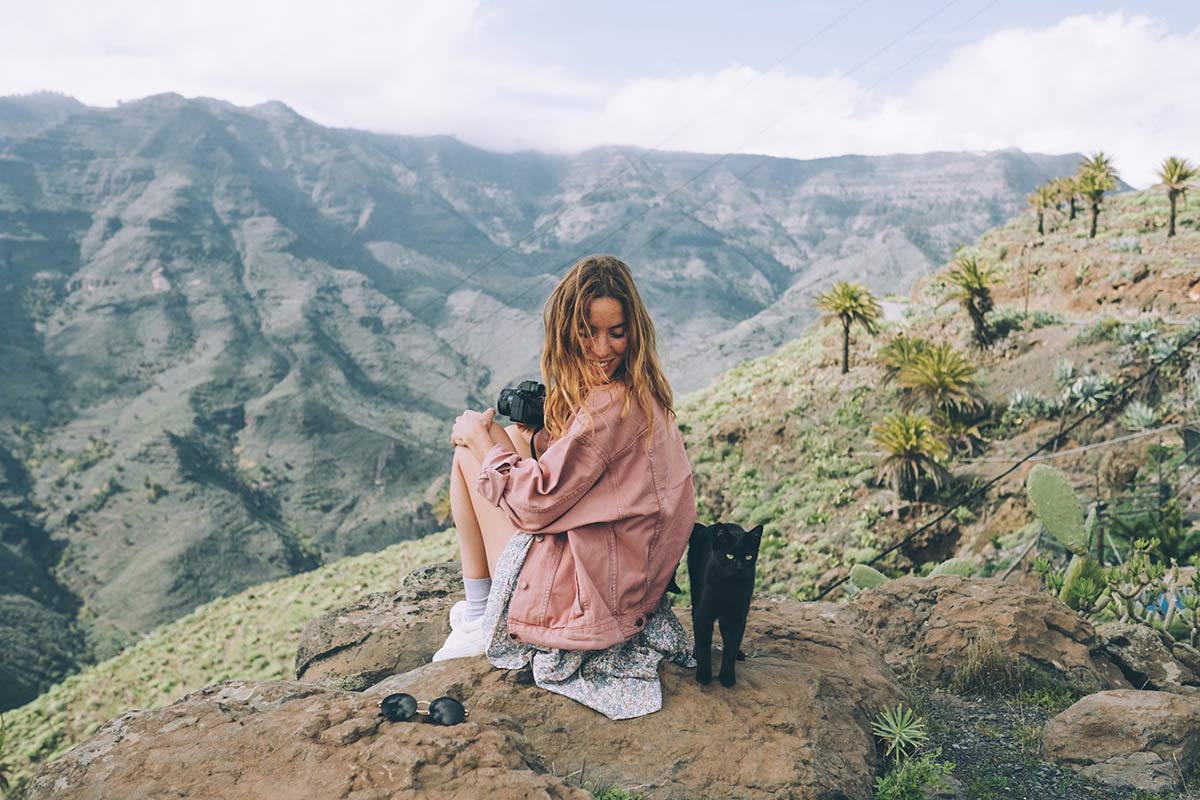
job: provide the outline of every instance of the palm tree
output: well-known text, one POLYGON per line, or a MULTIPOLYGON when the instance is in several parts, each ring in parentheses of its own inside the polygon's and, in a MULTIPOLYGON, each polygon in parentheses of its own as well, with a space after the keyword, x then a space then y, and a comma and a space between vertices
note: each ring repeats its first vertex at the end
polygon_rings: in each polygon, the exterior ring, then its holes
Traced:
POLYGON ((972 320, 976 345, 982 349, 991 345, 993 335, 985 315, 992 310, 993 306, 990 289, 995 281, 995 273, 987 263, 970 255, 959 255, 954 261, 954 266, 947 275, 947 281, 956 288, 945 298, 945 301, 958 300, 972 320))
POLYGON ((871 293, 860 284, 843 281, 834 282, 830 291, 816 295, 816 305, 827 313, 825 320, 836 318, 840 320, 843 328, 842 373, 848 373, 849 365, 849 345, 851 324, 857 323, 873 336, 879 329, 878 321, 882 318, 882 308, 871 293))
POLYGON ((1038 235, 1044 235, 1044 218, 1046 210, 1054 205, 1055 199, 1055 195, 1050 186, 1048 184, 1037 187, 1032 193, 1027 196, 1027 201, 1034 209, 1036 213, 1038 222, 1038 235))
POLYGON ((1105 192, 1115 189, 1119 175, 1106 154, 1100 151, 1082 160, 1076 179, 1076 183, 1080 194, 1088 200, 1091 214, 1089 238, 1094 238, 1096 232, 1101 200, 1105 192))
POLYGON ((880 352, 878 357, 880 364, 883 368, 883 383, 889 383, 896 379, 900 371, 912 363, 916 357, 928 349, 929 343, 922 338, 909 336, 903 333, 898 333, 880 352))
POLYGON ((924 399, 932 417, 946 422, 952 415, 968 413, 977 410, 983 406, 980 389, 975 379, 977 369, 964 355, 946 343, 931 346, 898 374, 898 383, 912 393, 902 401, 908 411, 919 401, 924 399))
POLYGON ((899 500, 919 500, 926 476, 932 480, 935 486, 940 488, 949 478, 949 471, 936 460, 947 455, 947 446, 934 436, 932 424, 928 417, 898 412, 888 416, 873 431, 874 441, 888 453, 877 468, 877 479, 890 485, 897 494, 897 502, 893 509, 895 517, 899 519, 899 500))
POLYGON ((1197 178, 1199 173, 1196 168, 1186 160, 1173 156, 1165 159, 1156 174, 1162 185, 1166 188, 1170 205, 1170 213, 1168 239, 1176 234, 1176 206, 1177 198, 1181 196, 1186 200, 1186 194, 1189 183, 1197 178))
POLYGON ((1079 194, 1076 184, 1076 179, 1069 176, 1065 176, 1054 180, 1052 183, 1056 197, 1056 203, 1066 203, 1068 207, 1069 211, 1068 221, 1073 221, 1076 217, 1077 209, 1076 204, 1079 194))

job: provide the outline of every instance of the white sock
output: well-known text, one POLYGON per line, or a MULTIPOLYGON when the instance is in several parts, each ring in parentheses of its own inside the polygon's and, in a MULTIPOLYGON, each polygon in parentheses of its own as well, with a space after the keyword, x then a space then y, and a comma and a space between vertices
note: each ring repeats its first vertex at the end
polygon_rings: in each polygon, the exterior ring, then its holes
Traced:
POLYGON ((473 620, 482 617, 484 613, 493 580, 489 578, 463 578, 467 604, 466 619, 473 620))

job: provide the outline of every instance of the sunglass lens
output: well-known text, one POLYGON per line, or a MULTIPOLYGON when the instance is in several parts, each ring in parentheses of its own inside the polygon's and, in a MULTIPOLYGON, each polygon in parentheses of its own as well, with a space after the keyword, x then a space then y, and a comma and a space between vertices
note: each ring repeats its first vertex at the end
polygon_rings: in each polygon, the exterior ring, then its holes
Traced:
POLYGON ((461 702, 449 697, 440 697, 431 702, 429 708, 429 715, 431 720, 438 724, 445 725, 454 725, 463 722, 465 718, 465 709, 461 702))
POLYGON ((417 709, 417 702, 414 697, 406 693, 397 693, 386 696, 380 704, 381 714, 389 720, 393 722, 405 721, 412 718, 415 714, 417 709))

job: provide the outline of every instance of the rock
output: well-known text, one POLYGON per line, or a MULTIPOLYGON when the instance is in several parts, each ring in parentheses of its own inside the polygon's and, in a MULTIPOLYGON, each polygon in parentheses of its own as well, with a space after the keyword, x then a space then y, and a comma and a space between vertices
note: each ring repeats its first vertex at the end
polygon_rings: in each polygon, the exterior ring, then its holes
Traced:
POLYGON ((421 568, 407 576, 399 590, 368 595, 350 606, 331 611, 309 622, 301 633, 295 664, 296 679, 332 688, 363 690, 389 675, 405 672, 428 662, 450 632, 448 619, 450 607, 462 597, 461 564, 454 561, 421 568))
POLYGON ((917 677, 932 684, 948 681, 964 660, 969 645, 982 629, 992 632, 1004 651, 1059 680, 1069 681, 1089 691, 1129 687, 1120 669, 1107 658, 1091 624, 1054 597, 993 578, 967 578, 945 575, 928 578, 906 576, 859 593, 843 610, 846 619, 878 644, 891 667, 905 673, 912 662, 917 677))
POLYGON ((192 694, 163 710, 125 714, 38 774, 30 800, 49 798, 170 796, 248 798, 496 797, 586 797, 566 785, 611 783, 654 800, 711 797, 870 800, 879 761, 870 725, 878 712, 905 699, 893 673, 870 641, 840 620, 837 605, 763 597, 752 608, 735 688, 696 684, 693 671, 671 663, 661 667, 664 709, 643 718, 614 722, 576 702, 533 685, 529 671, 496 669, 481 656, 425 664, 403 674, 389 676, 361 695, 298 682, 224 684, 192 694), (465 724, 444 728, 422 723, 387 723, 376 717, 378 702, 393 691, 406 691, 425 701, 446 694, 462 700, 471 714, 465 724))
POLYGON ((1179 790, 1181 775, 1200 763, 1200 698, 1169 693, 1126 689, 1101 692, 1087 696, 1047 722, 1042 734, 1046 756, 1074 768, 1083 775, 1116 786, 1130 787, 1150 792, 1179 790))
POLYGON ((1122 671, 1133 688, 1167 691, 1182 693, 1200 685, 1200 677, 1188 663, 1196 663, 1195 649, 1179 642, 1174 649, 1161 633, 1145 625, 1112 621, 1098 626, 1097 632, 1109 657, 1122 671), (1175 649, 1183 659, 1175 657, 1175 649))
POLYGON ((951 775, 944 775, 937 778, 931 783, 923 785, 920 790, 924 800, 966 800, 967 796, 963 784, 951 775))
MULTIPOLYGON (((728 690, 715 683, 703 687, 694 681, 694 671, 670 663, 660 668, 664 700, 663 710, 645 717, 613 723, 582 705, 531 684, 529 672, 492 669, 483 658, 457 659, 423 666, 404 675, 391 676, 367 691, 375 697, 402 690, 424 699, 448 692, 489 715, 508 717, 558 775, 584 769, 588 780, 630 787, 649 798, 737 797, 742 798, 871 798, 878 761, 870 723, 878 712, 905 699, 893 674, 871 642, 840 620, 838 607, 830 603, 801 603, 784 598, 767 597, 754 601, 743 646, 749 658, 737 664, 737 685, 728 690)), ((677 615, 688 626, 691 613, 684 609, 677 615)))
POLYGON ((390 798, 562 798, 590 800, 591 795, 548 773, 520 733, 482 708, 474 709, 468 722, 445 727, 423 722, 390 723, 378 715, 379 697, 328 689, 295 681, 258 682, 230 681, 195 692, 160 710, 127 712, 103 725, 92 738, 44 767, 32 781, 26 800, 72 800, 76 798, 188 797, 194 800, 243 798, 257 800, 386 800, 390 798))

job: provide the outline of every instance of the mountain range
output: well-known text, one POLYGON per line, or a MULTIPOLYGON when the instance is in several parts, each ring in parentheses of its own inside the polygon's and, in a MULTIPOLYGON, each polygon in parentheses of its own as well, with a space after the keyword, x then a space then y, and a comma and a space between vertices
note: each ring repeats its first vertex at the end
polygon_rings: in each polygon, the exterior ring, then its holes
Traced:
POLYGON ((105 657, 207 600, 437 529, 432 507, 448 462, 448 425, 461 408, 490 405, 503 385, 537 375, 541 303, 567 266, 589 252, 612 252, 629 261, 658 326, 664 362, 677 393, 696 389, 739 361, 766 353, 799 333, 814 315, 810 296, 836 278, 854 277, 880 293, 899 292, 976 235, 1023 210, 1026 193, 1049 177, 1072 173, 1080 157, 1004 151, 795 160, 744 155, 717 156, 607 146, 572 155, 488 152, 447 137, 406 137, 319 126, 277 101, 245 109, 217 100, 166 95, 95 109, 58 94, 0 98, 0 642, 0 709, 24 702, 80 663, 105 657))

